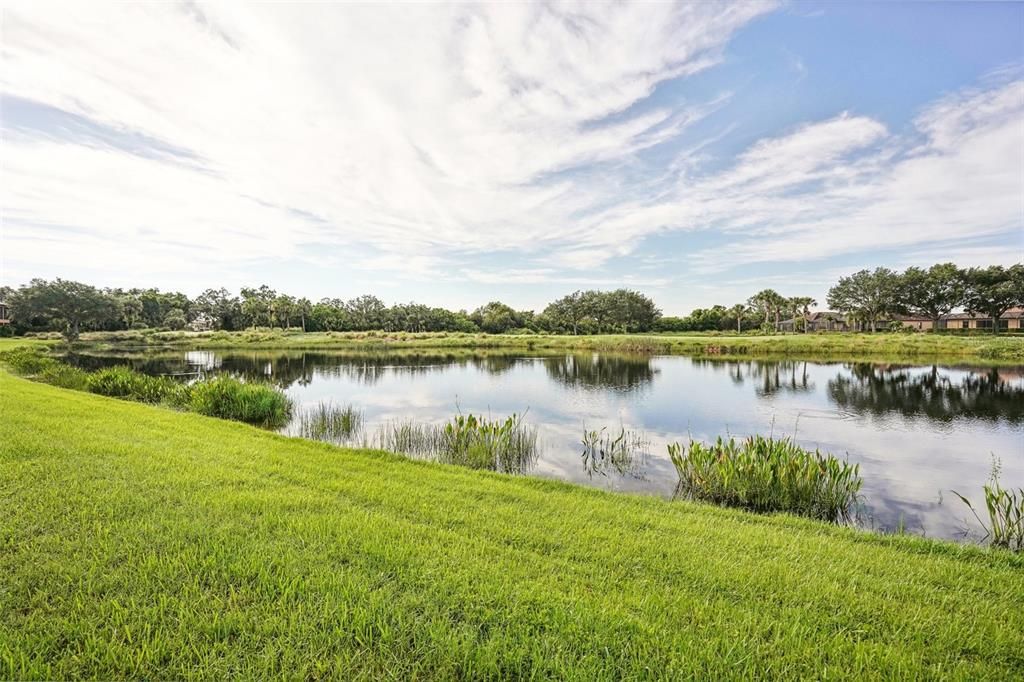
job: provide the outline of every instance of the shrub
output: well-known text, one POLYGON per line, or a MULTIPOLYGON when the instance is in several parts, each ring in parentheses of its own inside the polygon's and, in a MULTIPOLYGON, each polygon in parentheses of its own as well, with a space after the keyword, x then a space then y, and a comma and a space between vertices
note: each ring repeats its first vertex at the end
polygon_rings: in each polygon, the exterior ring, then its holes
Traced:
POLYGON ((45 367, 39 374, 38 378, 42 382, 63 388, 83 391, 87 390, 89 374, 77 367, 60 362, 54 362, 49 366, 45 367))
POLYGON ((6 364, 18 374, 29 375, 38 375, 48 368, 58 364, 57 360, 42 353, 37 348, 23 347, 17 347, 0 353, 0 360, 6 364))
POLYGON ((167 377, 155 377, 143 374, 124 366, 116 366, 96 371, 87 375, 87 390, 102 395, 149 403, 167 402, 174 405, 181 405, 187 401, 188 386, 167 377))
POLYGON ((778 439, 755 436, 741 441, 720 438, 712 445, 691 441, 685 451, 679 443, 668 445, 669 455, 679 474, 679 492, 691 498, 758 512, 786 512, 832 522, 848 520, 852 514, 862 482, 858 465, 850 465, 829 454, 805 450, 788 438, 778 439))
POLYGON ((193 410, 204 415, 240 421, 270 427, 283 426, 290 418, 293 404, 282 391, 268 385, 242 382, 234 378, 222 376, 192 385, 189 407, 193 410))

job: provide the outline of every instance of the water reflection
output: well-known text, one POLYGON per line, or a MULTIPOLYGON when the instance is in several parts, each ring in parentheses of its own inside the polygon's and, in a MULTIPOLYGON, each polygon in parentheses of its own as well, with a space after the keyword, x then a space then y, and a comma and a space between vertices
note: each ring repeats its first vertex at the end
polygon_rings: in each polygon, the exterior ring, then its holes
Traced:
POLYGON ((975 368, 958 376, 936 366, 923 371, 910 367, 875 365, 866 362, 845 365, 847 371, 838 374, 828 382, 828 395, 837 406, 858 414, 886 415, 897 414, 907 417, 924 417, 945 424, 964 417, 1020 424, 1024 419, 1024 384, 1012 382, 1022 376, 1019 370, 1007 368, 975 368))
POLYGON ((656 371, 652 366, 650 357, 593 353, 589 355, 567 355, 543 358, 544 366, 550 378, 568 387, 590 390, 611 390, 627 392, 643 388, 654 380, 656 371))
POLYGON ((704 367, 714 371, 727 373, 734 384, 741 385, 749 382, 758 396, 769 396, 783 392, 796 393, 813 391, 816 387, 810 376, 807 361, 782 360, 767 361, 761 360, 742 361, 696 358, 692 360, 695 366, 704 367))

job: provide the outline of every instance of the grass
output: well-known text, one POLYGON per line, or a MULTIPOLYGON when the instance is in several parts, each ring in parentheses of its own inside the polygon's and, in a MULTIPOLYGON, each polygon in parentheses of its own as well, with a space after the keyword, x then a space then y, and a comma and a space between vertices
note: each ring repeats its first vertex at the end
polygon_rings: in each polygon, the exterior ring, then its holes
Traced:
POLYGON ((0 372, 0 412, 4 417, 0 464, 0 679, 139 678, 451 679, 456 678, 666 679, 779 677, 1012 679, 1024 671, 1024 556, 908 537, 879 536, 788 516, 762 516, 686 502, 619 495, 526 477, 510 477, 280 436, 240 424, 31 383, 0 372))
POLYGON ((829 356, 840 359, 910 357, 939 357, 951 361, 968 358, 996 361, 1024 361, 1024 335, 971 335, 916 333, 831 333, 762 335, 708 334, 656 334, 580 336, 556 335, 493 335, 477 333, 333 332, 306 333, 276 330, 233 332, 161 332, 145 330, 125 332, 100 332, 83 334, 82 345, 96 349, 148 347, 169 347, 203 349, 250 348, 310 350, 321 349, 363 350, 428 348, 441 349, 584 350, 647 353, 741 356, 762 355, 814 357, 829 356))
POLYGON ((1012 555, 908 538, 879 537, 786 517, 761 517, 697 505, 623 496, 527 478, 511 478, 275 436, 245 426, 47 387, 0 374, 0 406, 5 417, 5 437, 0 443, 3 598, 0 602, 0 678, 142 677, 219 679, 225 677, 361 678, 548 677, 591 679, 634 677, 823 677, 950 677, 1005 679, 1019 674, 1022 664, 1024 563, 1012 555))
POLYGON ((514 474, 525 473, 535 464, 538 456, 538 434, 536 428, 528 425, 516 414, 501 421, 473 415, 459 415, 443 425, 419 423, 413 420, 400 420, 379 425, 374 444, 387 451, 447 464, 514 474))
POLYGON ((350 440, 361 430, 363 421, 363 413, 352 405, 335 406, 331 403, 320 402, 315 407, 302 410, 299 415, 299 433, 302 437, 320 441, 340 443, 350 440))
POLYGON ((690 498, 756 512, 786 512, 820 520, 837 522, 850 520, 862 482, 858 465, 850 465, 831 455, 807 451, 787 438, 778 439, 753 436, 741 441, 719 438, 711 446, 694 440, 685 449, 678 443, 669 445, 669 455, 679 475, 679 492, 690 498))
POLYGON ((581 456, 585 470, 591 478, 595 472, 606 476, 610 467, 622 475, 637 475, 637 469, 645 463, 647 454, 650 448, 650 442, 642 433, 626 429, 621 425, 618 433, 603 426, 600 430, 589 430, 585 428, 581 442, 583 449, 581 456))

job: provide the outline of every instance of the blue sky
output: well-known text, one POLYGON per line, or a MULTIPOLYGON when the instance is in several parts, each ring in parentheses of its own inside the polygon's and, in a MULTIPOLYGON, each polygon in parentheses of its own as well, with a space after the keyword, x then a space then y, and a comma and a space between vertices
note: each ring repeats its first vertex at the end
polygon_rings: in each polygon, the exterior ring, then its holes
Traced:
POLYGON ((36 276, 80 279, 102 286, 155 286, 195 294, 209 286, 269 285, 313 299, 375 293, 389 302, 411 301, 469 309, 494 298, 531 309, 578 288, 634 287, 652 296, 669 315, 716 303, 730 305, 769 285, 787 295, 824 296, 841 274, 880 264, 896 268, 949 260, 965 265, 1020 262, 1024 245, 1024 4, 853 3, 406 5, 227 5, 187 3, 146 5, 13 3, 3 6, 0 282, 14 286, 36 276))

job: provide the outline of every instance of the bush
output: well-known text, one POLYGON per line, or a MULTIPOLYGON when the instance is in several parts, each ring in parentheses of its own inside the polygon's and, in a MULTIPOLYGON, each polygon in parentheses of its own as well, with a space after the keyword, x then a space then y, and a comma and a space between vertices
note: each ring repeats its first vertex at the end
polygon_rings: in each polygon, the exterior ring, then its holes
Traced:
POLYGON ((713 445, 692 441, 684 451, 679 443, 668 445, 670 457, 679 475, 679 492, 694 499, 760 512, 786 512, 832 522, 846 521, 851 515, 862 483, 858 465, 851 465, 831 455, 803 449, 787 438, 777 439, 755 436, 742 441, 717 439, 713 445))
POLYGON ((192 410, 204 415, 240 421, 270 427, 278 427, 284 425, 290 419, 292 408, 291 402, 281 390, 262 384, 245 383, 230 377, 219 377, 192 385, 189 405, 192 410))
POLYGON ((155 377, 142 374, 122 365, 101 370, 87 375, 87 390, 97 394, 149 403, 165 402, 179 406, 188 402, 187 397, 189 390, 188 386, 167 377, 155 377))
POLYGON ((54 361, 51 365, 44 368, 38 377, 41 382, 63 388, 83 391, 87 390, 89 374, 77 367, 60 362, 54 361))

